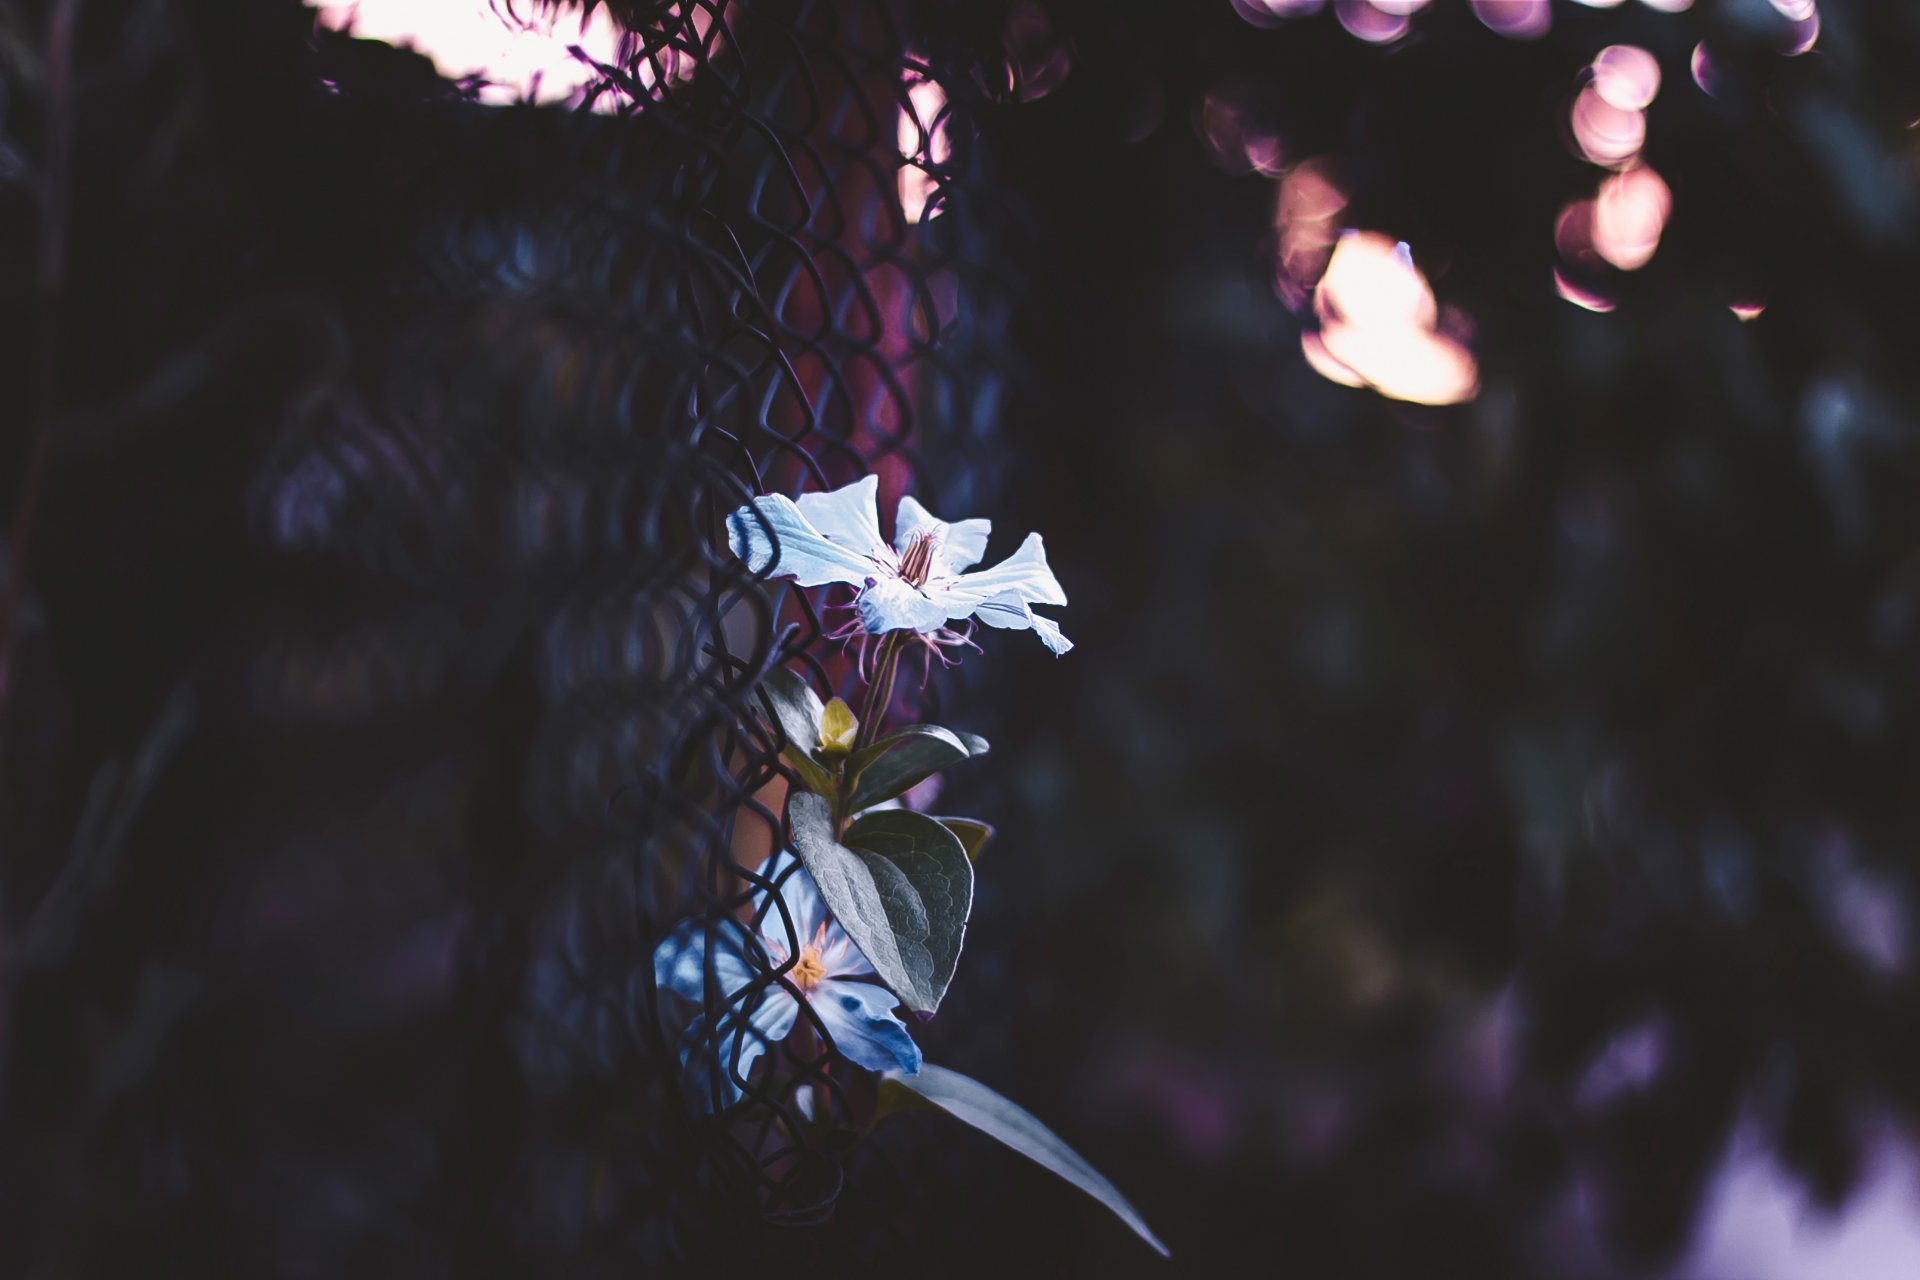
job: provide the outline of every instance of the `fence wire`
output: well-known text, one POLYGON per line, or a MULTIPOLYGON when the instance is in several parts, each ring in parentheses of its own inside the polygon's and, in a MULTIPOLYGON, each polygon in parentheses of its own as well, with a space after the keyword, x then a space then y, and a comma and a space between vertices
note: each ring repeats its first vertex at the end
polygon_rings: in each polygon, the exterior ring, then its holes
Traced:
MULTIPOLYGON (((148 156, 153 178, 179 183, 165 211, 189 227, 196 180, 232 199, 180 260, 244 264, 179 295, 151 261, 128 310, 175 311, 173 374, 102 378, 113 395, 68 396, 66 438, 110 458, 142 414, 165 422, 254 378, 263 404, 219 410, 237 442, 217 471, 242 496, 244 581, 268 604, 227 631, 221 667, 188 680, 231 765, 286 779, 298 796, 242 794, 247 851, 215 843, 182 868, 178 898, 224 901, 204 955, 241 952, 259 971, 186 1001, 286 1040, 288 1064, 323 1041, 277 963, 276 938, 356 882, 413 905, 418 919, 330 921, 326 946, 354 955, 393 946, 456 1028, 440 1128, 345 1157, 320 1108, 259 1128, 189 1125, 180 1110, 156 1106, 112 1163, 145 1190, 129 1226, 59 1185, 34 1194, 49 1267, 88 1271, 174 1208, 207 1197, 260 1216, 207 1254, 239 1269, 402 1257, 423 1274, 553 1265, 587 1275, 775 1249, 850 1259, 911 1228, 912 1196, 887 1169, 889 1138, 850 1152, 818 1140, 848 1103, 816 1035, 790 1041, 777 1086, 749 1083, 739 1104, 715 1109, 682 1063, 684 1014, 661 1007, 652 954, 676 922, 738 917, 781 838, 784 766, 755 696, 761 676, 784 663, 845 691, 856 677, 806 600, 755 581, 725 552, 723 517, 757 492, 828 488, 875 470, 889 493, 979 506, 1001 483, 988 453, 1004 394, 1013 290, 989 270, 999 212, 970 185, 984 163, 966 121, 999 46, 933 6, 842 0, 693 0, 608 6, 625 35, 572 106, 483 106, 481 82, 441 80, 416 55, 318 27, 299 5, 96 8, 81 44, 83 119, 137 103, 175 131, 148 156), (357 1200, 285 1214, 287 1196, 325 1184, 357 1200), (251 345, 286 332, 294 370, 267 369, 251 345), (404 866, 383 858, 398 840, 418 854, 404 866)), ((406 990, 341 962, 337 1023, 403 1057, 391 1016, 406 990)), ((719 1028, 780 980, 771 969, 740 993, 709 990, 697 1062, 720 1053, 719 1028)), ((503 23, 540 22, 550 9, 499 0, 503 23)))

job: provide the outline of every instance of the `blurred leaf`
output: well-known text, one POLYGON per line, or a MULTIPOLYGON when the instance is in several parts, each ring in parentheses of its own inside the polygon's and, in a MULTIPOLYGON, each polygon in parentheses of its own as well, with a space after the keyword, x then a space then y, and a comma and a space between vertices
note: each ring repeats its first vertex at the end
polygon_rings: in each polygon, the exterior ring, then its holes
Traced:
POLYGON ((850 807, 855 813, 897 796, 938 771, 958 761, 985 754, 989 744, 975 735, 961 735, 937 725, 913 725, 868 746, 850 758, 847 768, 857 779, 850 807))
POLYGON ((956 968, 972 897, 972 869, 960 840, 936 820, 906 810, 887 810, 855 820, 843 841, 836 839, 831 803, 823 797, 800 792, 788 802, 795 851, 817 885, 828 908, 888 985, 910 1009, 931 1012, 938 1007, 956 968))
MULTIPOLYGON (((886 1072, 885 1081, 908 1090, 972 1127, 1010 1147, 1092 1196, 1116 1215, 1141 1238, 1165 1258, 1172 1255, 1119 1190, 1034 1116, 989 1088, 963 1074, 925 1063, 917 1074, 886 1072)), ((883 1085, 882 1114, 907 1109, 896 1101, 889 1106, 883 1085)))
POLYGON ((977 861, 981 849, 994 836, 995 830, 991 825, 972 819, 952 817, 937 817, 937 821, 954 833, 961 843, 970 861, 977 861))

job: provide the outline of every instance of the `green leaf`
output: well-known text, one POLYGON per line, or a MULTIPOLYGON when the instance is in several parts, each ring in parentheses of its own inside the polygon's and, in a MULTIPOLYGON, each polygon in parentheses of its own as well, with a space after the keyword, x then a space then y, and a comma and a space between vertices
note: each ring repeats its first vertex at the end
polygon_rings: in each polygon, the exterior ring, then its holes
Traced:
POLYGON ((987 752, 987 741, 974 735, 960 735, 937 725, 914 725, 886 737, 855 753, 848 761, 848 772, 858 779, 849 806, 855 813, 897 796, 950 764, 987 752))
POLYGON ((863 816, 852 824, 843 841, 836 837, 831 802, 820 796, 797 792, 787 806, 795 852, 812 877, 833 916, 870 961, 881 979, 911 1009, 931 1012, 937 1008, 957 966, 973 891, 972 869, 960 840, 936 820, 905 810, 889 810, 863 816))
POLYGON ((782 754, 806 787, 819 794, 831 796, 834 792, 834 781, 830 773, 813 755, 820 742, 824 706, 809 684, 797 674, 783 667, 774 667, 762 679, 760 688, 773 711, 776 724, 788 743, 782 754))
POLYGON ((952 817, 939 817, 935 819, 953 832, 960 841, 970 861, 977 861, 981 848, 995 835, 995 829, 986 823, 971 819, 952 817))
MULTIPOLYGON (((930 1064, 923 1064, 918 1073, 911 1075, 896 1071, 885 1072, 884 1080, 906 1088, 956 1118, 1021 1153, 1098 1200, 1165 1258, 1172 1255, 1118 1189, 1036 1118, 996 1092, 962 1074, 930 1064)), ((896 1101, 888 1110, 904 1109, 896 1101)))
POLYGON ((816 794, 831 797, 836 790, 834 778, 813 759, 796 748, 790 747, 783 753, 783 757, 792 768, 804 787, 816 794))
POLYGON ((958 758, 965 758, 970 752, 957 733, 936 725, 911 725, 887 735, 856 752, 849 760, 849 769, 855 772, 863 771, 894 750, 922 737, 944 744, 948 750, 960 753, 958 758))
POLYGON ((763 676, 760 687, 771 705, 779 726, 789 741, 809 752, 818 745, 824 708, 823 703, 805 679, 785 667, 773 667, 763 676))

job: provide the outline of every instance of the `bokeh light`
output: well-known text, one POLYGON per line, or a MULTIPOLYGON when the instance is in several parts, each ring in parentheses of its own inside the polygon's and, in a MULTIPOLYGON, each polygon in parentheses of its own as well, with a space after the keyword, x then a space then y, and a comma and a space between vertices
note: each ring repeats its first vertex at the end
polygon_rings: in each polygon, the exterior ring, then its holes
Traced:
POLYGON ((1384 327, 1431 327, 1437 317, 1437 304, 1428 283, 1413 262, 1409 246, 1374 232, 1352 231, 1341 236, 1319 286, 1319 302, 1325 318, 1348 324, 1384 327))
POLYGON ((1691 56, 1690 65, 1693 79, 1702 91, 1711 96, 1717 96, 1718 76, 1718 68, 1704 41, 1696 45, 1691 56))
POLYGON ((1071 69, 1071 54, 1066 44, 1057 34, 1045 10, 1031 0, 1017 0, 1008 13, 1002 41, 1006 54, 1004 96, 1010 100, 1029 102, 1045 97, 1063 82, 1071 69))
POLYGON ((1771 0, 1774 9, 1792 25, 1781 46, 1781 51, 1789 56, 1797 56, 1811 50, 1818 39, 1821 27, 1816 0, 1771 0))
POLYGON ((1615 45, 1601 50, 1591 64, 1593 89, 1603 101, 1620 110, 1642 111, 1652 103, 1660 90, 1661 76, 1657 60, 1647 50, 1631 45, 1615 45))
POLYGON ((1617 304, 1610 298, 1596 289, 1587 288, 1577 283, 1562 269, 1555 267, 1554 274, 1556 290, 1562 298, 1590 311, 1604 313, 1612 312, 1617 304))
POLYGON ((1645 142, 1646 122, 1643 112, 1616 106, 1603 97, 1596 84, 1590 83, 1577 95, 1570 114, 1572 136, 1580 155, 1589 162, 1603 167, 1614 168, 1626 166, 1638 155, 1645 142))
POLYGON ((1797 24, 1793 39, 1783 50, 1788 56, 1796 56, 1811 51, 1820 35, 1820 19, 1816 14, 1797 24))
POLYGON ((1391 398, 1426 405, 1454 404, 1471 398, 1478 390, 1477 364, 1463 343, 1437 331, 1438 306, 1427 280, 1414 263, 1408 245, 1372 231, 1348 231, 1337 242, 1315 293, 1315 309, 1321 324, 1318 334, 1303 334, 1302 351, 1311 366, 1331 380, 1350 386, 1366 385, 1391 398))
POLYGON ((510 22, 483 0, 313 0, 320 26, 415 50, 432 60, 440 74, 451 79, 485 78, 479 100, 492 104, 569 101, 597 76, 592 66, 572 54, 569 45, 577 45, 589 58, 610 63, 618 59, 621 34, 610 13, 602 8, 589 17, 578 13, 540 13, 520 22, 510 22))
POLYGON ((1291 308, 1302 308, 1325 271, 1340 230, 1338 217, 1347 205, 1347 194, 1332 178, 1324 161, 1306 161, 1289 170, 1276 185, 1275 224, 1278 246, 1276 290, 1291 308))
POLYGON ((1687 1253, 1670 1272, 1674 1280, 1717 1280, 1737 1276, 1745 1280, 1907 1280, 1920 1249, 1920 1158, 1885 1118, 1868 1114, 1853 1123, 1864 1140, 1859 1158, 1860 1183, 1843 1206, 1824 1206, 1768 1138, 1766 1127, 1750 1115, 1734 1127, 1708 1180, 1706 1193, 1687 1253))
POLYGON ((1549 0, 1471 0, 1471 7, 1478 18, 1491 30, 1507 38, 1525 40, 1539 38, 1547 33, 1551 25, 1551 8, 1549 0))
POLYGON ((1563 259, 1571 264, 1588 267, 1599 266, 1600 259, 1594 251, 1592 227, 1594 200, 1584 199, 1569 204, 1562 209, 1555 226, 1555 243, 1563 259))
POLYGON ((1729 305, 1733 315, 1743 323, 1751 322, 1765 312, 1766 305, 1763 301, 1755 300, 1738 300, 1729 305))
POLYGON ((1412 28, 1410 14, 1395 12, 1382 8, 1368 0, 1335 0, 1335 11, 1342 26, 1351 34, 1367 42, 1383 44, 1400 39, 1412 28))
POLYGON ((944 165, 952 155, 948 131, 947 98, 940 84, 910 69, 903 76, 904 97, 897 119, 897 146, 903 163, 897 177, 899 201, 906 220, 913 224, 938 215, 942 206, 934 199, 941 184, 926 167, 944 165))
MULTIPOLYGON (((478 101, 494 106, 521 102, 579 104, 602 77, 593 64, 619 65, 632 44, 608 9, 600 6, 590 14, 528 5, 509 13, 489 0, 311 0, 320 27, 415 50, 431 60, 440 74, 452 80, 479 80, 478 101)), ((639 83, 649 91, 691 79, 702 58, 692 47, 665 47, 632 69, 639 83)), ((712 15, 707 7, 692 5, 684 11, 670 6, 657 20, 686 45, 712 50, 712 15)), ((593 110, 615 112, 629 104, 627 96, 599 84, 593 110)))
POLYGON ((1229 172, 1242 174, 1257 172, 1270 177, 1280 174, 1284 166, 1284 153, 1281 138, 1266 122, 1259 105, 1233 86, 1209 90, 1201 99, 1196 116, 1196 131, 1217 163, 1229 172))
POLYGON ((1310 15, 1324 7, 1325 0, 1231 0, 1234 10, 1245 20, 1255 26, 1264 27, 1274 26, 1286 19, 1310 15))
POLYGON ((1594 199, 1588 198, 1566 204, 1555 221, 1554 239, 1563 264, 1554 269, 1555 291, 1564 299, 1588 310, 1602 313, 1612 311, 1617 303, 1600 282, 1600 277, 1611 268, 1595 249, 1593 241, 1594 199))
POLYGON ((1592 238, 1594 250, 1615 267, 1628 271, 1640 269, 1653 257, 1671 209, 1671 195, 1668 186, 1651 167, 1639 165, 1608 177, 1602 183, 1593 203, 1592 238))
POLYGON ((1338 384, 1358 389, 1365 388, 1368 384, 1365 378, 1330 354, 1317 333, 1303 333, 1301 341, 1303 354, 1310 366, 1324 377, 1338 384))
POLYGON ((1646 49, 1632 45, 1612 45, 1601 50, 1582 73, 1582 85, 1569 111, 1569 130, 1574 148, 1584 160, 1604 168, 1623 169, 1635 164, 1646 141, 1647 123, 1645 112, 1658 95, 1662 78, 1657 60, 1646 49))

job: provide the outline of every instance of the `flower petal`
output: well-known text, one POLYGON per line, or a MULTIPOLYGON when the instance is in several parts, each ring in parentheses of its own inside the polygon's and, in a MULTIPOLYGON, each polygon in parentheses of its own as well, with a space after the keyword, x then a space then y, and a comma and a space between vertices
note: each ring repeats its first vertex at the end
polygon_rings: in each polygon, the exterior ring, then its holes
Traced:
POLYGON ((858 586, 875 573, 876 566, 871 559, 827 538, 804 517, 793 501, 783 495, 764 495, 734 512, 728 519, 729 548, 751 571, 772 576, 793 576, 799 586, 808 587, 837 583, 858 586))
POLYGON ((974 593, 982 601, 1011 593, 1030 604, 1066 605, 1068 598, 1047 563, 1043 541, 1039 533, 1030 533, 1017 551, 999 564, 989 569, 967 574, 952 585, 954 590, 974 593))
POLYGON ((857 605, 862 626, 870 634, 880 634, 894 630, 937 631, 952 617, 966 614, 953 614, 944 599, 934 598, 898 578, 880 578, 860 593, 857 605))
POLYGON ((732 1106, 744 1094, 741 1082, 750 1078, 753 1066, 770 1046, 780 1043, 790 1033, 799 1015, 798 1000, 784 987, 777 984, 756 995, 757 1007, 745 1018, 734 1008, 722 1014, 718 1036, 708 1034, 706 1016, 694 1017, 680 1037, 680 1053, 689 1086, 696 1099, 709 1108, 732 1106))
POLYGON ((768 987, 747 1020, 748 1024, 764 1045, 776 1044, 785 1039, 798 1019, 798 1000, 785 985, 776 983, 768 987))
POLYGON ((851 484, 830 492, 803 494, 795 501, 800 514, 823 536, 862 556, 869 556, 885 544, 880 532, 877 509, 877 476, 869 475, 851 484))
MULTIPOLYGON (((748 934, 729 916, 713 925, 711 965, 719 1030, 715 1035, 705 1011, 691 1018, 680 1035, 680 1055, 691 1092, 705 1105, 731 1106, 742 1094, 740 1082, 769 1045, 778 1043, 790 1033, 798 1015, 798 1003, 786 986, 770 981, 758 990, 746 992, 757 976, 766 972, 763 958, 748 952, 748 934)), ((692 1004, 707 1005, 708 927, 704 920, 683 921, 654 950, 656 984, 692 1004)))
POLYGON ((891 1011, 899 1002, 891 992, 872 983, 826 980, 815 989, 810 1003, 840 1053, 855 1065, 874 1071, 898 1069, 912 1075, 919 1070, 922 1056, 903 1022, 891 1011))
POLYGON ((1037 614, 1017 595, 1007 594, 994 599, 979 602, 974 608, 973 615, 987 625, 1002 629, 1031 629, 1037 634, 1050 651, 1059 657, 1074 647, 1053 621, 1037 614))
MULTIPOLYGON (((687 920, 678 925, 655 949, 654 962, 657 985, 693 1002, 704 1003, 706 990, 707 954, 707 928, 704 920, 687 920)), ((729 999, 751 980, 752 972, 744 951, 745 934, 736 921, 725 917, 714 926, 715 944, 712 967, 717 992, 722 1000, 729 999)))
POLYGON ((902 555, 915 537, 929 532, 935 536, 934 577, 954 577, 977 564, 984 555, 992 523, 981 517, 950 523, 941 521, 911 496, 902 496, 896 512, 894 549, 902 555))
MULTIPOLYGON (((783 849, 761 872, 777 884, 779 896, 785 904, 799 945, 805 946, 821 924, 828 920, 828 912, 816 884, 791 852, 783 849)), ((754 898, 754 919, 761 937, 771 950, 783 955, 792 954, 785 924, 769 890, 757 889, 754 898)))
POLYGON ((1074 647, 1073 642, 1065 637, 1059 626, 1049 619, 1037 614, 1032 614, 1033 629, 1047 648, 1057 657, 1065 654, 1074 647))
POLYGON ((836 921, 829 923, 820 960, 828 978, 872 977, 877 971, 858 946, 836 921))

